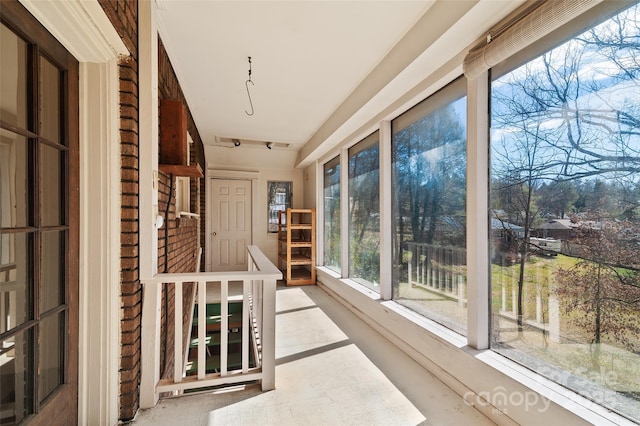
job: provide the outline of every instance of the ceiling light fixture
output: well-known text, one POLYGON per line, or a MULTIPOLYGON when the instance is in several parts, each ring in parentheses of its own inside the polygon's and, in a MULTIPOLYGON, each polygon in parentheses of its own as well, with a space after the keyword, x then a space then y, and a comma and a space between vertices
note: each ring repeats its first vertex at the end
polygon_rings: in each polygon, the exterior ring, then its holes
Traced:
POLYGON ((241 144, 242 143, 238 140, 240 139, 232 139, 233 143, 235 147, 239 147, 241 144))

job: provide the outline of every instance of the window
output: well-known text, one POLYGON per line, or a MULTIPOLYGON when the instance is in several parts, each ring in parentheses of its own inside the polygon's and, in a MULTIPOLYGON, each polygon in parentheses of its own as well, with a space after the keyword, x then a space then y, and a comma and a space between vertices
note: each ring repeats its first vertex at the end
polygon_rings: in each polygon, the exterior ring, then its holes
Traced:
POLYGON ((178 176, 176 179, 176 213, 178 216, 185 213, 190 214, 190 177, 178 176))
POLYGON ((268 182, 268 233, 278 233, 278 212, 292 207, 292 182, 268 182))
MULTIPOLYGON (((191 178, 184 176, 177 176, 176 179, 175 189, 176 207, 176 214, 178 217, 182 215, 191 216, 198 216, 193 213, 198 209, 192 209, 191 202, 191 178)), ((191 164, 190 154, 191 150, 191 146, 194 142, 190 134, 187 132, 188 147, 186 154, 186 164, 191 164)))
POLYGON ((375 291, 380 292, 380 219, 379 144, 378 131, 352 147, 348 150, 349 164, 349 278, 354 280, 375 291))
POLYGON ((640 7, 636 5, 587 31, 505 73, 496 72, 491 85, 491 264, 492 349, 623 415, 640 421, 640 219, 640 64, 637 45, 640 39, 640 7))
POLYGON ((397 118, 392 123, 393 252, 393 298, 398 302, 462 334, 466 334, 466 226, 465 207, 466 185, 466 110, 465 81, 461 78, 397 118))
POLYGON ((0 304, 0 423, 19 424, 36 412, 44 419, 73 405, 77 399, 77 361, 73 348, 77 348, 77 312, 78 206, 77 202, 78 136, 77 119, 78 97, 78 63, 18 3, 7 2, 2 5, 0 31, 2 72, 0 76, 0 304), (28 30, 32 33, 29 37, 22 32, 28 30))
POLYGON ((337 272, 340 272, 341 259, 340 222, 340 157, 338 156, 328 162, 324 166, 324 250, 324 265, 337 272))

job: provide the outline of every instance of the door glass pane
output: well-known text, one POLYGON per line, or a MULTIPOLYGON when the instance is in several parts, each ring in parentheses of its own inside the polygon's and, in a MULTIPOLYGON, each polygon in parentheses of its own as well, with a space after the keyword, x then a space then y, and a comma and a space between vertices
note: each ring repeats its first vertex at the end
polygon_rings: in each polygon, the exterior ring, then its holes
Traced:
POLYGON ((28 148, 26 138, 6 130, 0 130, 0 228, 23 227, 28 225, 28 177, 28 148))
POLYGON ((46 59, 42 57, 40 59, 40 76, 39 80, 40 90, 39 119, 40 117, 40 135, 54 142, 61 143, 60 132, 60 80, 60 71, 46 59))
POLYGON ((340 191, 340 157, 336 157, 324 165, 324 265, 340 273, 341 262, 340 259, 340 191))
POLYGON ((34 369, 32 368, 34 352, 33 347, 32 328, 1 341, 0 342, 0 407, 0 424, 18 424, 28 415, 33 412, 33 399, 34 369))
POLYGON ((64 327, 64 319, 65 311, 45 318, 40 323, 39 369, 40 371, 38 395, 39 402, 41 402, 55 390, 63 381, 63 359, 64 337, 63 333, 64 327))
POLYGON ((349 149, 349 278, 379 293, 380 271, 380 211, 379 188, 379 152, 378 131, 349 149))
POLYGON ((31 292, 31 266, 28 261, 31 248, 29 234, 0 234, 0 334, 22 324, 30 318, 31 292))
POLYGON ((21 128, 26 128, 27 116, 26 102, 27 98, 27 44, 9 29, 4 25, 0 24, 0 63, 2 63, 2 71, 0 74, 0 119, 6 122, 21 128))
POLYGON ((61 272, 64 268, 64 262, 62 245, 63 231, 42 232, 41 254, 40 289, 40 311, 43 313, 64 303, 63 281, 61 278, 61 272))
POLYGON ((40 148, 40 204, 41 226, 53 226, 63 224, 62 199, 62 167, 63 155, 61 151, 41 143, 40 148))

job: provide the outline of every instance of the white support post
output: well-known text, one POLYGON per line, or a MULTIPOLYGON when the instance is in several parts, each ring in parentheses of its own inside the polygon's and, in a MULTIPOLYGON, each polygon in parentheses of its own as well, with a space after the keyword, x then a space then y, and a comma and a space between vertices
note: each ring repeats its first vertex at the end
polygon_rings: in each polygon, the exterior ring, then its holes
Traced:
POLYGON ((252 328, 249 320, 249 311, 250 295, 251 281, 245 279, 243 282, 243 292, 242 315, 242 346, 241 350, 242 356, 242 372, 246 374, 249 369, 249 351, 250 339, 249 330, 252 328))
POLYGON ((384 121, 380 123, 379 144, 379 164, 380 170, 379 174, 380 182, 380 290, 380 296, 382 300, 391 300, 393 295, 392 268, 393 261, 392 246, 393 242, 392 221, 392 217, 393 213, 392 208, 393 203, 391 186, 392 176, 391 121, 384 121))
POLYGON ((317 190, 316 199, 316 204, 318 207, 316 210, 316 228, 317 232, 316 237, 316 266, 324 266, 324 242, 325 238, 324 219, 325 204, 324 193, 324 170, 323 165, 316 161, 315 165, 316 173, 316 186, 317 190))
POLYGON ((263 293, 262 324, 263 324, 261 337, 262 343, 262 380, 261 387, 263 391, 275 389, 275 324, 276 308, 275 304, 276 300, 276 280, 264 280, 263 285, 263 293))
POLYGON ((199 281, 198 284, 198 373, 198 380, 202 380, 205 378, 206 370, 206 295, 207 283, 204 281, 199 281))
POLYGON ((467 80, 467 127, 468 131, 467 146, 467 211, 472 213, 467 216, 467 247, 468 307, 467 332, 469 345, 476 349, 489 349, 489 318, 490 314, 489 297, 489 255, 488 244, 489 240, 488 193, 488 184, 489 180, 488 169, 489 165, 488 110, 488 72, 484 71, 477 79, 467 80))
POLYGON ((182 381, 182 370, 183 362, 182 358, 183 350, 182 344, 183 326, 183 287, 182 282, 175 282, 175 293, 174 298, 175 302, 174 313, 174 382, 178 383, 182 381))
POLYGON ((220 313, 221 317, 220 328, 220 376, 226 376, 228 371, 228 329, 229 331, 228 322, 229 309, 228 300, 228 280, 221 280, 220 301, 220 313))
POLYGON ((349 193, 348 189, 349 185, 349 176, 348 172, 349 168, 348 153, 348 149, 341 149, 340 156, 340 250, 341 258, 340 265, 341 277, 345 278, 349 277, 349 219, 349 193))
POLYGON ((159 357, 160 351, 161 285, 155 282, 144 283, 143 292, 143 307, 141 336, 141 347, 142 359, 140 393, 140 408, 144 409, 153 407, 157 404, 159 396, 156 390, 156 386, 159 381, 160 361, 159 357))
POLYGON ((157 272, 157 256, 158 230, 156 226, 156 217, 158 213, 158 130, 159 126, 158 93, 158 37, 156 13, 156 2, 152 0, 140 0, 138 5, 139 37, 139 61, 138 65, 139 79, 139 193, 140 273, 141 279, 153 277, 157 272))

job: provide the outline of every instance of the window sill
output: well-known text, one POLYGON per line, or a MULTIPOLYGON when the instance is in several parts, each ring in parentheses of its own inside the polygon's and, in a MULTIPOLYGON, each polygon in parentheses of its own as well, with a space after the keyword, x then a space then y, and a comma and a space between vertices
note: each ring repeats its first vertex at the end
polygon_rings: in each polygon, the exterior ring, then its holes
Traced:
POLYGON ((378 294, 348 279, 341 279, 337 273, 325 267, 317 267, 318 284, 433 374, 458 393, 466 404, 473 405, 487 417, 498 423, 536 424, 540 423, 575 424, 581 422, 603 425, 620 425, 633 423, 572 391, 518 364, 491 350, 477 350, 467 345, 467 338, 393 301, 383 301, 378 294))
POLYGON ((182 211, 177 213, 177 217, 185 217, 194 218, 198 218, 200 217, 199 214, 187 212, 182 211))

